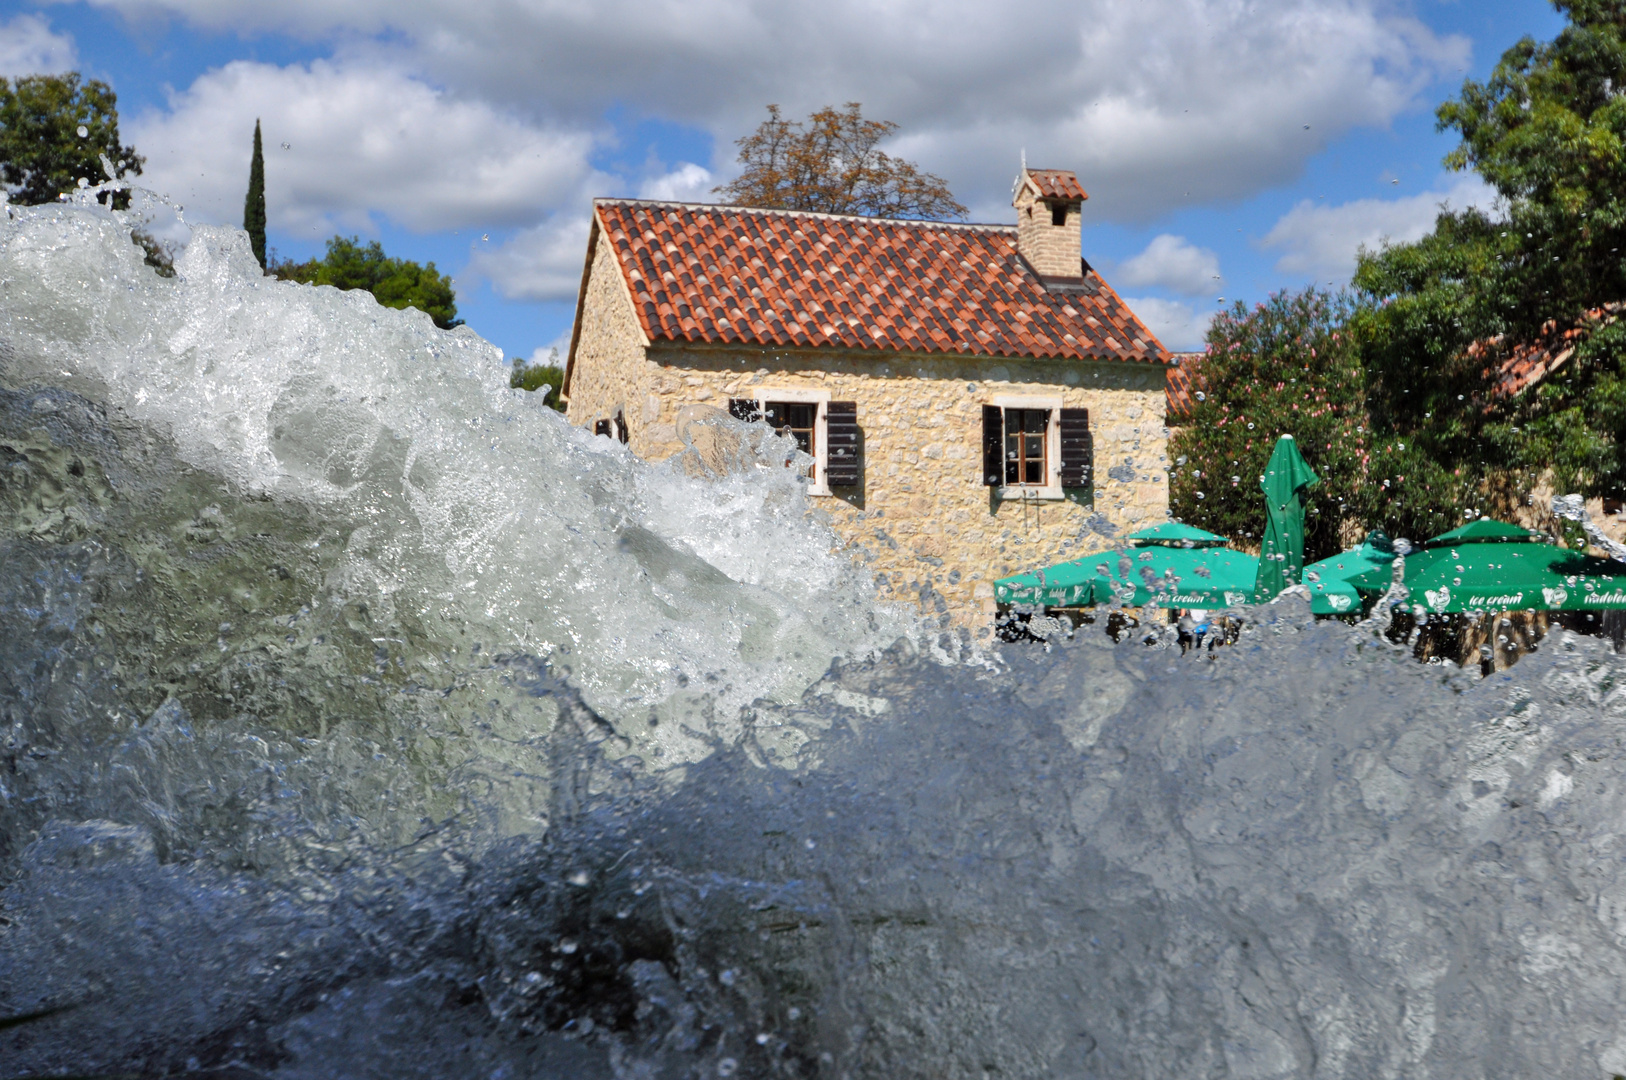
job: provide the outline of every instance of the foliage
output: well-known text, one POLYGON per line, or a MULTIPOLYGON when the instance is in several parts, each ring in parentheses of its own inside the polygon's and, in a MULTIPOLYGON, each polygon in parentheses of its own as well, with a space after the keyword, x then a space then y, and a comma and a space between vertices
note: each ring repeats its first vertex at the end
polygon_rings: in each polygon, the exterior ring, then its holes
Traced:
POLYGON ((1626 490, 1626 335, 1611 322, 1586 316, 1626 296, 1626 97, 1626 5, 1619 0, 1557 0, 1570 21, 1551 43, 1523 39, 1504 54, 1487 83, 1466 82, 1459 97, 1438 109, 1439 127, 1459 131, 1462 142, 1446 160, 1451 167, 1478 171, 1501 195, 1498 215, 1442 211, 1430 236, 1362 256, 1355 283, 1365 301, 1354 328, 1364 350, 1373 425, 1409 440, 1453 474, 1475 478, 1477 495, 1496 492, 1504 506, 1525 499, 1539 474, 1551 468, 1558 488, 1610 495, 1626 490), (1588 328, 1568 362, 1516 398, 1497 387, 1499 361, 1516 345, 1549 342, 1579 321, 1588 328))
POLYGON ((324 258, 298 263, 288 261, 272 262, 269 269, 280 280, 332 286, 345 290, 362 289, 371 292, 381 305, 397 309, 416 308, 429 314, 437 326, 448 330, 463 323, 456 316, 455 295, 452 282, 438 272, 433 261, 423 266, 415 262, 387 257, 377 240, 362 246, 357 237, 334 236, 328 242, 324 258))
MULTIPOLYGON (((145 161, 132 146, 120 146, 115 92, 105 83, 95 79, 82 83, 77 71, 61 75, 42 75, 0 80, 0 174, 13 201, 31 205, 53 202, 78 186, 81 178, 94 185, 108 179, 100 158, 104 155, 113 166, 116 179, 140 174, 145 161)), ((113 207, 123 209, 129 204, 129 192, 113 193, 113 207)))
POLYGON ((534 392, 546 385, 548 388, 544 397, 544 404, 562 413, 565 408, 559 397, 563 379, 563 371, 560 365, 557 348, 552 348, 545 363, 527 363, 518 357, 514 357, 510 381, 511 388, 534 392))
POLYGON ((1626 5, 1619 0, 1555 0, 1555 7, 1570 18, 1555 40, 1541 45, 1526 37, 1504 54, 1487 83, 1465 82, 1460 98, 1443 104, 1437 112, 1440 129, 1456 129, 1463 139, 1446 163, 1456 169, 1473 168, 1499 192, 1508 207, 1507 240, 1485 284, 1492 298, 1506 302, 1510 319, 1527 335, 1535 333, 1550 317, 1568 321, 1597 304, 1626 297, 1626 261, 1619 252, 1626 243, 1626 96, 1626 5))
POLYGON ((1216 317, 1207 334, 1207 351, 1193 377, 1202 399, 1195 401, 1190 422, 1171 439, 1171 508, 1178 519, 1245 543, 1261 538, 1266 518, 1259 480, 1280 435, 1291 434, 1322 481, 1308 492, 1305 560, 1309 562, 1341 550, 1350 538, 1346 533, 1366 522, 1407 522, 1439 510, 1462 486, 1455 478, 1442 475, 1411 445, 1373 435, 1364 405, 1366 387, 1359 352, 1348 327, 1355 306, 1349 296, 1333 296, 1313 288, 1297 294, 1279 293, 1250 311, 1241 302, 1216 317))
POLYGON ((829 106, 812 114, 805 122, 784 120, 777 105, 768 105, 768 117, 755 132, 736 141, 744 171, 736 180, 715 190, 735 205, 890 218, 964 219, 967 209, 955 199, 944 180, 877 149, 879 143, 898 129, 896 123, 863 119, 860 103, 850 101, 842 111, 829 106))
POLYGON ((160 277, 174 278, 176 274, 173 263, 174 258, 173 253, 167 245, 142 226, 137 226, 131 231, 132 242, 142 249, 146 265, 153 267, 160 277))
POLYGON ((254 253, 263 270, 267 267, 266 246, 266 229, 267 221, 264 186, 264 163, 261 128, 258 118, 254 133, 250 177, 245 202, 243 227, 249 236, 254 253))

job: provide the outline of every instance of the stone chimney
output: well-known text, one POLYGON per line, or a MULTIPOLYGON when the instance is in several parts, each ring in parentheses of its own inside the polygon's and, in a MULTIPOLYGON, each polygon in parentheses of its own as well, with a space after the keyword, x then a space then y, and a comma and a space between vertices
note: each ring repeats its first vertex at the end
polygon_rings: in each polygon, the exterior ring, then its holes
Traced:
POLYGON ((1066 170, 1030 169, 1025 167, 1016 180, 1013 203, 1018 212, 1018 251, 1041 277, 1079 281, 1082 277, 1080 228, 1082 202, 1089 197, 1079 183, 1075 173, 1066 170))

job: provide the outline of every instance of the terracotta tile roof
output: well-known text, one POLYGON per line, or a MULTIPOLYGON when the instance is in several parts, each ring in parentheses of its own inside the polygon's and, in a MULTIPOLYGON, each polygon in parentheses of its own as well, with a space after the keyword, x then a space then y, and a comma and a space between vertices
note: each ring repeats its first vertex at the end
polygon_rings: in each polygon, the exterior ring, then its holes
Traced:
POLYGON ((1016 227, 891 220, 719 206, 596 199, 595 227, 612 244, 649 342, 841 348, 1008 357, 1117 360, 1162 363, 1167 354, 1156 338, 1099 276, 1088 270, 1080 287, 1048 290, 1017 253, 1016 227))
POLYGON ((1045 198, 1077 200, 1087 200, 1088 196, 1078 180, 1074 172, 1066 170, 1042 169, 1028 169, 1025 174, 1033 183, 1040 197, 1045 198))
POLYGON ((1171 425, 1190 416, 1195 404, 1194 394, 1202 388, 1201 374, 1197 367, 1207 354, 1199 352, 1171 354, 1170 365, 1166 371, 1166 415, 1171 425))
POLYGON ((1617 321, 1626 303, 1616 302, 1590 310, 1569 328, 1559 332, 1556 319, 1543 326, 1537 341, 1507 347, 1502 336, 1472 343, 1468 349, 1468 357, 1487 360, 1495 365, 1495 396, 1514 397, 1539 382, 1570 359, 1579 343, 1599 327, 1617 321))

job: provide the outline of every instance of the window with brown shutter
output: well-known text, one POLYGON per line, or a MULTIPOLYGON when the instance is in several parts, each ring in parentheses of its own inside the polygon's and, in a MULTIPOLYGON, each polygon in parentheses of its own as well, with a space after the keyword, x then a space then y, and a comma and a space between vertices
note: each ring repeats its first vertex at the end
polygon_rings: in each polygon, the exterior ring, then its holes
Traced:
POLYGON ((605 436, 612 436, 612 420, 605 418, 594 421, 594 435, 605 436))
POLYGON ((1050 409, 1008 408, 1004 410, 1004 482, 1006 486, 1044 487, 1049 481, 1048 453, 1050 409))
POLYGON ((827 454, 826 483, 831 486, 857 486, 861 483, 862 465, 859 457, 860 439, 856 403, 832 401, 826 405, 826 448, 827 454))
POLYGON ((1087 488, 1093 484, 1093 443, 1090 431, 1088 410, 1062 408, 1059 412, 1060 458, 1058 474, 1059 483, 1064 488, 1087 488))
POLYGON ((999 487, 1004 483, 1003 451, 1004 431, 1004 409, 994 405, 984 405, 982 409, 983 485, 999 487))
POLYGON ((831 403, 823 392, 796 388, 763 387, 757 398, 732 398, 728 400, 728 412, 733 418, 749 423, 764 422, 777 432, 794 440, 799 450, 814 460, 806 472, 810 494, 828 496, 831 483, 850 487, 861 482, 861 433, 857 426, 855 402, 831 403))
POLYGON ((802 452, 817 459, 817 427, 818 407, 817 403, 765 401, 763 405, 764 420, 775 430, 794 439, 802 452))
POLYGON ((983 485, 1006 489, 1010 497, 1053 499, 1064 498, 1064 489, 1089 486, 1091 479, 1092 448, 1087 410, 1062 408, 1059 396, 1013 395, 994 399, 996 403, 982 406, 983 485))

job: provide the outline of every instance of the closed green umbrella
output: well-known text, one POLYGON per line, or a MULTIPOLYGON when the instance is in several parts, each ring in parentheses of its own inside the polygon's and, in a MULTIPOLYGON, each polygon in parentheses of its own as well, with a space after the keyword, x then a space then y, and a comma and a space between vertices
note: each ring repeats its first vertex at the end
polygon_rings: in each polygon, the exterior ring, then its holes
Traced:
POLYGON ((1225 538, 1179 523, 1167 523, 1130 534, 1122 547, 1085 556, 1043 569, 1007 577, 995 582, 996 599, 999 603, 1056 606, 1084 606, 1118 599, 1127 606, 1142 606, 1152 603, 1165 607, 1227 607, 1249 602, 1258 562, 1254 556, 1225 547, 1225 538))
POLYGON ((1277 443, 1259 483, 1266 500, 1267 520, 1254 592, 1257 602, 1268 602, 1290 585, 1299 584, 1303 564, 1305 493, 1320 480, 1300 453, 1291 435, 1282 435, 1277 443))

